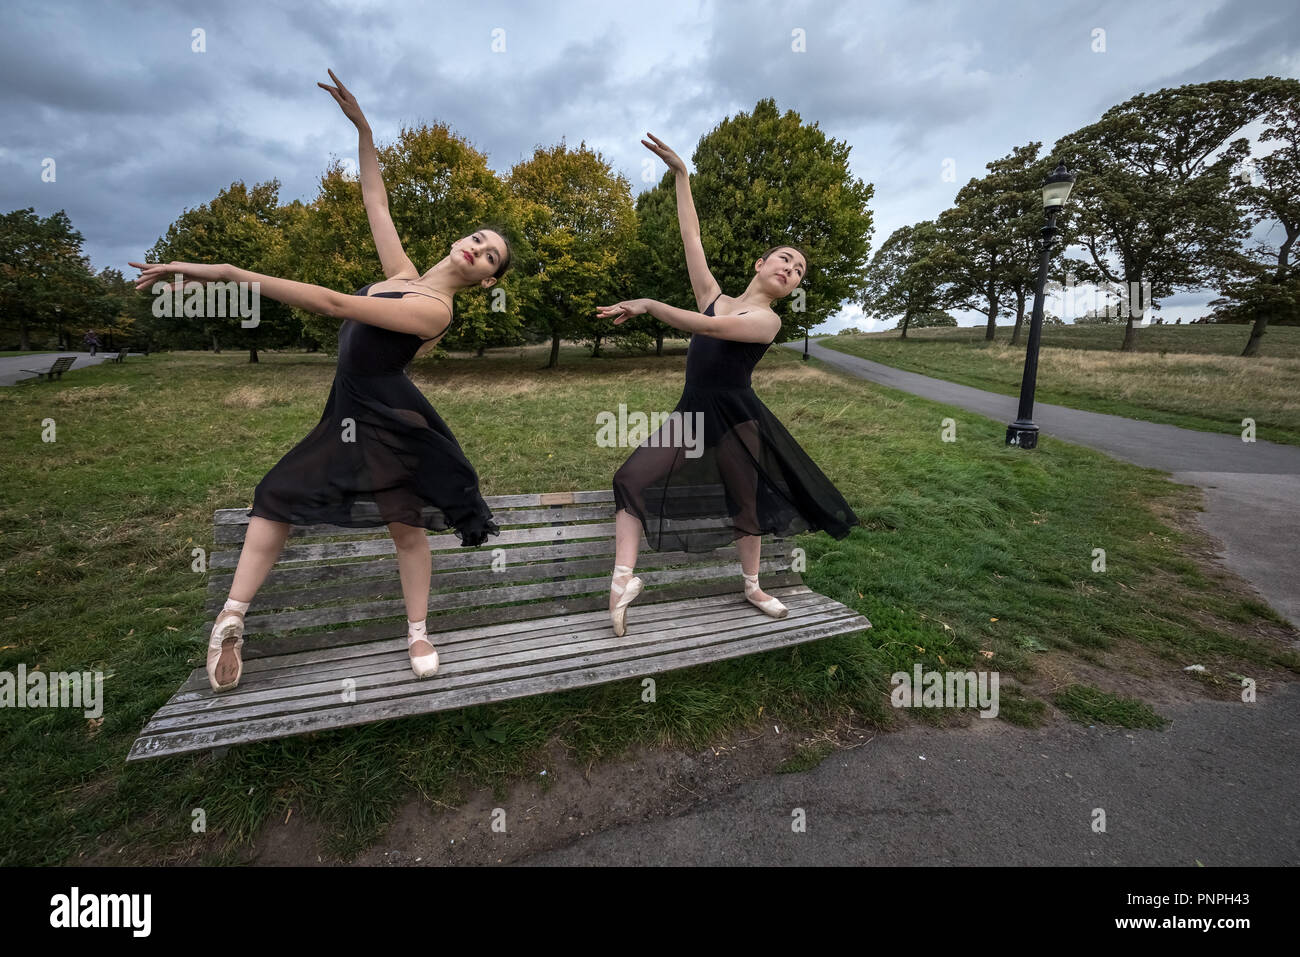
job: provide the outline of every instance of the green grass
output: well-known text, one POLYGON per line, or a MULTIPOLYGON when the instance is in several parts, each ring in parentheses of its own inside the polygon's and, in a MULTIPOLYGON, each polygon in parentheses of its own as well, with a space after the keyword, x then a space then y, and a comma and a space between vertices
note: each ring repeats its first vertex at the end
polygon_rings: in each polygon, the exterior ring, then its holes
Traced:
POLYGON ((1163 729, 1169 722, 1144 703, 1132 698, 1114 695, 1084 684, 1073 684, 1061 689, 1053 697, 1054 702, 1065 714, 1081 724, 1099 724, 1142 729, 1163 729))
MULTIPOLYGON (((613 758, 640 744, 698 748, 770 720, 796 734, 847 718, 884 729, 894 722, 887 681, 895 670, 997 668, 1006 677, 1031 683, 1044 649, 1091 656, 1137 644, 1166 661, 1172 674, 1192 660, 1250 675, 1279 667, 1300 673, 1300 656, 1240 635, 1253 623, 1281 620, 1246 592, 1229 591, 1180 554, 1181 535, 1157 519, 1153 508, 1196 502, 1196 490, 1061 442, 1026 453, 1003 443, 1004 422, 970 419, 956 444, 938 439, 942 406, 834 374, 774 348, 755 372, 754 388, 852 504, 865 524, 843 541, 805 535, 808 586, 865 614, 875 627, 863 632, 659 676, 656 704, 643 704, 638 680, 233 748, 221 760, 192 755, 125 765, 125 753, 149 717, 202 662, 206 640, 205 577, 192 571, 192 548, 211 548, 213 509, 248 505, 259 478, 319 420, 334 371, 329 357, 262 352, 258 365, 239 352, 163 354, 0 390, 0 433, 7 453, 0 463, 0 606, 5 609, 0 669, 105 670, 105 720, 96 728, 77 711, 0 709, 0 753, 7 771, 0 794, 0 864, 77 864, 100 852, 111 861, 240 861, 259 828, 292 813, 318 822, 330 853, 347 857, 384 834, 396 810, 412 794, 454 805, 472 787, 489 786, 502 800, 512 782, 538 776, 545 747, 558 739, 578 762, 613 758), (1106 547, 1108 572, 1091 573, 1092 548, 1106 547), (206 816, 206 836, 191 830, 197 808, 206 816), (58 441, 41 441, 52 422, 58 441)), ((486 495, 604 487, 629 450, 595 445, 596 413, 618 407, 669 410, 680 393, 684 364, 680 343, 670 355, 592 360, 566 346, 559 370, 541 371, 540 350, 426 361, 412 373, 476 463, 486 495)))
POLYGON ((834 745, 828 741, 819 741, 811 744, 802 744, 798 746, 794 755, 784 761, 775 769, 777 773, 800 773, 815 768, 828 756, 834 751, 834 745))
MULTIPOLYGON (((1262 356, 1247 359, 1238 356, 1248 334, 1248 326, 1213 325, 1155 326, 1137 330, 1137 351, 1121 354, 1123 326, 1044 326, 1035 396, 1037 401, 1205 431, 1241 434, 1245 418, 1254 419, 1257 439, 1300 445, 1300 327, 1272 327, 1266 332, 1262 356)), ((952 327, 912 330, 904 341, 897 331, 826 337, 819 341, 827 347, 903 369, 1005 395, 1018 396, 1024 367, 1027 328, 1018 347, 1010 348, 1011 326, 998 326, 994 342, 985 342, 983 327, 952 327)))

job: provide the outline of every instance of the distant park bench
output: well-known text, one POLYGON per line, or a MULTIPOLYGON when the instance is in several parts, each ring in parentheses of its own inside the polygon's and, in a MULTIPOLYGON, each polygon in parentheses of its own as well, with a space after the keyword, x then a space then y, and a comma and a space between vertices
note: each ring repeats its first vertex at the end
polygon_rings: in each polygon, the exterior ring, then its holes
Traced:
POLYGON ((37 374, 39 378, 47 378, 51 380, 58 378, 60 379, 63 372, 72 367, 77 356, 62 356, 55 360, 49 369, 44 371, 40 370, 23 369, 19 371, 29 372, 37 374))
POLYGON ((117 355, 110 357, 109 361, 120 363, 126 358, 128 350, 124 345, 117 355))
MULTIPOLYGON (((615 638, 607 611, 615 529, 612 490, 498 495, 486 499, 502 532, 480 548, 463 549, 453 533, 431 534, 432 580, 427 629, 440 658, 433 677, 415 678, 408 661, 405 611, 393 541, 375 515, 377 528, 351 529, 332 525, 292 526, 287 544, 246 615, 242 681, 233 691, 212 693, 202 664, 150 720, 130 750, 127 761, 195 752, 639 677, 868 629, 872 624, 855 610, 810 590, 791 567, 790 540, 765 538, 761 546, 761 585, 790 608, 786 618, 773 619, 744 600, 738 551, 734 543, 705 552, 655 552, 643 542, 637 572, 647 587, 627 612, 628 631, 615 638)), ((234 548, 211 555, 203 643, 229 591, 248 521, 246 508, 229 508, 214 512, 214 542, 234 548)), ((717 519, 680 523, 679 529, 718 532, 717 519)))

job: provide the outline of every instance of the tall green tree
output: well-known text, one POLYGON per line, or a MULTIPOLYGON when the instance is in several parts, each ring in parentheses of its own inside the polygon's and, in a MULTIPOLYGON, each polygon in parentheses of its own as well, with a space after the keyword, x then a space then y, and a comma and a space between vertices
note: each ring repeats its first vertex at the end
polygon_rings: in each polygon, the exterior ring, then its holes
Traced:
POLYGON ((520 205, 521 231, 535 256, 527 273, 534 283, 528 306, 531 322, 552 340, 546 369, 558 366, 560 342, 564 337, 592 342, 594 354, 599 354, 601 340, 612 332, 607 322, 596 318, 596 305, 609 301, 628 284, 628 268, 637 233, 636 215, 627 178, 614 172, 603 156, 582 144, 571 150, 563 142, 550 148, 537 147, 532 158, 513 166, 509 180, 511 192, 520 205))
MULTIPOLYGON (((169 262, 227 263, 264 274, 273 274, 276 263, 284 257, 280 248, 284 242, 283 217, 278 200, 280 182, 274 179, 248 188, 243 181, 235 181, 207 203, 185 209, 147 253, 146 262, 169 262)), ((190 317, 173 315, 164 325, 179 342, 210 341, 214 352, 220 352, 222 339, 248 349, 250 363, 258 362, 258 346, 273 347, 289 344, 299 337, 289 308, 271 299, 259 299, 259 325, 245 328, 239 315, 190 317)), ((154 293, 143 289, 140 294, 154 301, 154 293)), ((174 295, 170 290, 160 295, 174 295)))
POLYGON ((942 311, 952 299, 945 277, 951 264, 934 221, 923 221, 894 231, 871 259, 861 291, 863 309, 868 315, 881 320, 897 317, 901 338, 906 338, 908 330, 915 321, 942 311))
MULTIPOLYGON (((100 317, 90 306, 100 289, 86 257, 82 254, 83 236, 73 226, 65 211, 59 210, 47 217, 37 216, 33 207, 12 211, 0 217, 0 326, 17 332, 21 351, 32 350, 34 334, 44 338, 54 332, 62 341, 66 327, 79 324, 86 328, 100 317)), ((70 347, 80 348, 80 343, 71 343, 70 347)))
POLYGON ((1300 235, 1300 83, 1284 80, 1265 93, 1262 117, 1265 127, 1258 138, 1261 143, 1277 143, 1272 153, 1247 162, 1237 186, 1240 202, 1246 207, 1251 227, 1271 223, 1265 238, 1243 252, 1239 276, 1225 287, 1224 297, 1210 303, 1216 306, 1216 319, 1251 322, 1252 330, 1241 356, 1258 356, 1260 345, 1270 321, 1300 322, 1300 273, 1293 264, 1295 242, 1300 235))
MULTIPOLYGON (((396 141, 375 148, 387 195, 389 212, 404 249, 418 270, 427 270, 447 255, 452 243, 486 222, 500 225, 512 247, 512 269, 489 291, 470 290, 456 297, 452 326, 439 345, 449 349, 478 349, 522 341, 522 302, 528 297, 518 281, 532 252, 518 235, 518 212, 505 182, 488 165, 487 157, 444 123, 401 128, 396 141)), ((291 278, 349 292, 384 278, 364 207, 360 182, 336 159, 322 174, 317 195, 300 216, 291 216, 287 246, 294 271, 286 274, 291 278)), ((330 350, 336 349, 339 322, 295 310, 310 336, 330 350)))
MULTIPOLYGON (((1244 239, 1248 226, 1230 187, 1231 170, 1248 153, 1248 140, 1235 136, 1259 111, 1258 97, 1265 81, 1247 80, 1195 84, 1138 95, 1107 110, 1100 120, 1060 139, 1051 152, 1051 161, 1061 160, 1080 174, 1062 217, 1065 242, 1082 246, 1089 259, 1077 265, 1084 280, 1128 285, 1149 283, 1151 304, 1180 290, 1220 286, 1233 271, 1233 254, 1244 239)), ((1130 309, 1121 350, 1132 351, 1135 342, 1134 311, 1130 309)))
POLYGON ((938 216, 938 231, 951 263, 947 276, 951 284, 950 299, 953 306, 980 312, 986 316, 986 341, 994 340, 997 318, 1003 310, 1015 310, 1016 321, 1012 342, 1016 341, 1024 315, 1026 297, 1032 292, 1037 270, 1036 244, 1042 225, 1041 185, 1045 164, 1037 158, 1041 143, 1033 142, 985 165, 989 173, 966 184, 957 194, 954 206, 938 216))
MULTIPOLYGON (((641 297, 651 298, 691 310, 696 308, 685 260, 685 254, 676 215, 676 200, 673 181, 663 180, 637 197, 636 204, 638 233, 632 260, 632 282, 626 298, 641 297)), ((630 327, 633 332, 650 336, 655 341, 656 355, 662 355, 665 336, 682 337, 683 333, 645 314, 628 319, 620 328, 630 327)))
MULTIPOLYGON (((819 325, 862 288, 873 228, 869 203, 875 188, 851 175, 848 143, 828 137, 815 123, 805 124, 794 110, 780 113, 773 98, 759 100, 753 111, 728 118, 702 137, 691 157, 696 171, 691 181, 705 252, 711 269, 720 286, 738 294, 752 279, 756 260, 770 247, 790 243, 806 251, 809 273, 794 294, 773 307, 784 323, 777 341, 793 337, 819 325)), ((670 170, 664 179, 671 190, 673 177, 670 170)))

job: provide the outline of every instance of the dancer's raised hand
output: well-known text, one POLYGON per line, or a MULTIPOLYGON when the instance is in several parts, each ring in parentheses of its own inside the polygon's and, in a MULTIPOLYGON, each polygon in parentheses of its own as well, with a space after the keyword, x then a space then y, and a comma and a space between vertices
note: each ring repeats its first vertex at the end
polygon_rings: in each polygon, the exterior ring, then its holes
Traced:
POLYGON ((647 312, 647 305, 651 300, 642 298, 620 302, 610 306, 602 306, 597 308, 597 317, 603 319, 613 317, 614 324, 621 324, 630 316, 643 314, 647 312))
POLYGON ((686 166, 682 159, 660 139, 647 131, 647 135, 652 142, 642 139, 643 144, 663 160, 670 170, 677 172, 686 172, 686 166))
POLYGON ((166 263, 146 263, 130 262, 128 265, 141 269, 142 273, 135 282, 135 289, 152 291, 153 283, 164 282, 167 289, 173 289, 179 284, 174 280, 177 273, 182 275, 181 285, 187 282, 198 282, 221 281, 227 266, 223 264, 199 264, 173 261, 166 263))
POLYGON ((368 123, 356 99, 331 70, 327 70, 337 86, 332 87, 318 81, 317 85, 326 90, 339 104, 344 113, 359 129, 368 128, 368 123))

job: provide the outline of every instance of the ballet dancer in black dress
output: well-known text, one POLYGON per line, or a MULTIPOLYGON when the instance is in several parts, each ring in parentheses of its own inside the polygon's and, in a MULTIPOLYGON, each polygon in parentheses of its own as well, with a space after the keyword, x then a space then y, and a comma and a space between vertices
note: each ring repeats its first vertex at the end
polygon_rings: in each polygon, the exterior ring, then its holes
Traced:
POLYGON ((616 636, 626 633, 626 608, 642 590, 641 579, 632 577, 642 528, 650 545, 657 550, 705 551, 735 541, 740 554, 746 599, 772 617, 783 618, 789 609, 758 587, 762 535, 824 530, 840 540, 860 521, 835 487, 751 389, 751 372, 780 332, 781 322, 770 304, 792 292, 804 278, 808 264, 802 252, 788 244, 768 249, 754 264, 754 276, 740 297, 723 296, 707 265, 685 163, 657 137, 647 134, 652 142, 640 141, 674 170, 679 221, 690 279, 700 312, 693 312, 648 299, 629 300, 598 309, 598 315, 619 324, 631 316, 646 313, 691 334, 683 393, 672 415, 656 433, 648 437, 615 473, 616 551, 610 598, 611 619, 616 636), (703 434, 692 440, 690 426, 697 423, 703 434))
POLYGON ((316 84, 329 92, 359 131, 360 186, 385 278, 349 295, 323 287, 264 275, 226 265, 130 263, 143 270, 135 288, 148 289, 182 274, 183 280, 259 282, 261 294, 317 314, 340 319, 338 369, 319 425, 268 472, 256 488, 245 539, 228 598, 214 625, 208 645, 207 673, 214 692, 235 688, 241 676, 244 614, 281 552, 291 526, 321 523, 352 527, 386 525, 395 543, 408 623, 408 652, 414 673, 422 678, 435 672, 438 658, 425 630, 432 563, 425 530, 441 531, 453 526, 464 546, 477 546, 500 531, 479 491, 478 477, 449 428, 404 371, 411 359, 433 348, 451 324, 453 295, 463 289, 492 287, 510 265, 510 248, 501 233, 484 227, 452 243, 449 254, 421 276, 403 249, 389 213, 370 127, 351 92, 329 71, 336 85, 316 84))

